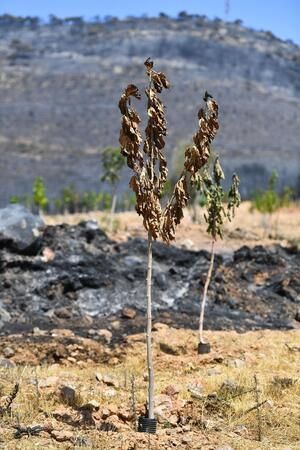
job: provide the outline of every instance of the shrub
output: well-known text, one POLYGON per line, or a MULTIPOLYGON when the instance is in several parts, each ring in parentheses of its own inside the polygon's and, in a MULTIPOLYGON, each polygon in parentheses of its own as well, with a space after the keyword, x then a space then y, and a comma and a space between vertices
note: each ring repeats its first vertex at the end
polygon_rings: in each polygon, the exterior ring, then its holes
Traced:
POLYGON ((294 192, 292 188, 288 186, 284 187, 282 194, 278 194, 276 190, 277 186, 278 179, 278 175, 276 171, 273 171, 268 181, 268 188, 265 190, 259 190, 254 193, 252 198, 251 207, 251 211, 256 210, 255 209, 264 214, 273 214, 275 211, 284 206, 288 206, 290 203, 294 194, 294 192))
POLYGON ((39 176, 35 179, 33 187, 33 200, 34 204, 38 207, 39 213, 40 213, 45 210, 48 204, 49 203, 46 195, 46 191, 44 183, 43 178, 39 176))
POLYGON ((72 213, 76 212, 80 203, 80 195, 76 190, 74 185, 73 184, 69 184, 69 185, 62 189, 61 193, 63 209, 64 213, 68 212, 72 213))
POLYGON ((120 173, 124 165, 124 159, 120 153, 120 149, 116 148, 108 147, 103 151, 101 159, 104 172, 103 176, 101 177, 101 181, 110 183, 112 192, 111 195, 111 203, 110 207, 111 211, 110 220, 110 224, 109 228, 112 232, 113 224, 113 219, 115 211, 117 204, 117 192, 116 194, 117 184, 120 179, 120 173))
POLYGON ((18 195, 13 195, 12 197, 11 195, 9 202, 12 204, 21 204, 22 202, 22 201, 21 197, 17 196, 18 195))
POLYGON ((81 205, 88 211, 94 211, 98 209, 99 203, 101 199, 101 198, 99 195, 99 193, 91 191, 86 191, 88 192, 84 192, 81 198, 81 205))

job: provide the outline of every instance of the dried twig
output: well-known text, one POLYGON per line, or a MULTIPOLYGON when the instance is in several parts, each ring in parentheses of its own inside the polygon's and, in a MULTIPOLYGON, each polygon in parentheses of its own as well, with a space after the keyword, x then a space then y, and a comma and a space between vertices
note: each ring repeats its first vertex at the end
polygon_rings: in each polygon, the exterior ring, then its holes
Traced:
POLYGON ((36 391, 36 395, 38 404, 39 404, 40 397, 39 382, 37 374, 37 370, 35 366, 34 369, 34 376, 35 374, 34 383, 36 391))
POLYGON ((259 395, 258 380, 256 374, 254 375, 255 389, 256 408, 257 417, 258 431, 258 439, 260 443, 262 440, 262 423, 261 419, 260 406, 266 402, 267 401, 260 403, 259 399, 259 395))
POLYGON ((128 390, 127 389, 128 383, 128 373, 126 369, 125 368, 124 375, 124 389, 128 390))
POLYGON ((259 394, 260 393, 257 376, 255 374, 254 377, 254 382, 255 384, 253 389, 248 391, 251 392, 251 391, 255 393, 255 398, 256 404, 250 408, 246 410, 239 415, 240 418, 251 412, 256 411, 257 416, 258 434, 258 439, 261 443, 262 439, 262 421, 260 408, 269 400, 260 401, 259 394))
POLYGON ((137 417, 136 404, 136 400, 135 396, 136 388, 135 378, 134 374, 132 374, 130 379, 131 395, 131 406, 133 417, 134 426, 134 430, 137 431, 137 417))
POLYGON ((253 388, 251 389, 245 390, 241 392, 230 396, 231 399, 234 399, 247 394, 250 393, 254 392, 255 390, 255 388, 253 388))
POLYGON ((266 400, 263 401, 248 409, 242 413, 239 417, 241 417, 253 411, 258 409, 262 406, 268 401, 266 400))
POLYGON ((295 352, 299 351, 300 353, 300 347, 295 346, 291 347, 288 343, 285 343, 285 345, 290 352, 295 352))
POLYGON ((19 383, 16 383, 12 391, 7 397, 3 406, 0 407, 0 415, 2 415, 7 412, 8 412, 10 408, 18 393, 19 389, 19 383))

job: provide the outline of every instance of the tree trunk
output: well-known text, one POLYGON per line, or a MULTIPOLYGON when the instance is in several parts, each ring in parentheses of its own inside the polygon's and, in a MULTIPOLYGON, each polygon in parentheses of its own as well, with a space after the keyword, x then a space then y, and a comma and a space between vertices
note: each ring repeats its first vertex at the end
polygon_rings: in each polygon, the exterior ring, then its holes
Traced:
POLYGON ((197 197, 193 200, 192 205, 193 214, 192 217, 192 221, 193 223, 197 223, 197 224, 199 223, 198 218, 198 210, 197 197))
POLYGON ((110 215, 109 224, 109 230, 112 234, 113 228, 113 223, 114 215, 116 207, 117 200, 116 189, 114 189, 112 195, 112 199, 110 215))
POLYGON ((146 336, 147 352, 148 381, 148 419, 154 419, 154 374, 152 352, 152 236, 150 231, 148 231, 148 257, 147 280, 147 332, 146 336))
POLYGON ((214 247, 215 241, 213 240, 212 239, 211 248, 210 262, 203 293, 201 304, 199 323, 199 342, 204 343, 205 343, 204 339, 203 338, 203 329, 204 315, 205 307, 207 299, 207 293, 212 274, 213 267, 214 263, 214 247))

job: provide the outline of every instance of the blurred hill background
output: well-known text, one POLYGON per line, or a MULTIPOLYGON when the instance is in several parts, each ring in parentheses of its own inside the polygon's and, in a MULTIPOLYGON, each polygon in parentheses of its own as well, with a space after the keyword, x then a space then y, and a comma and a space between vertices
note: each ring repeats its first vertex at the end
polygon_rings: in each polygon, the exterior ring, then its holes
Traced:
MULTIPOLYGON (((183 12, 175 19, 162 14, 158 18, 132 17, 122 20, 112 17, 85 21, 80 17, 72 17, 64 20, 52 15, 49 22, 41 23, 37 17, 19 17, 6 14, 0 17, 0 204, 6 204, 12 194, 20 195, 31 190, 35 176, 44 176, 50 198, 56 196, 61 188, 73 182, 79 190, 100 190, 100 150, 107 146, 118 146, 120 115, 117 105, 122 90, 130 81, 142 88, 145 84, 143 61, 149 56, 154 59, 156 68, 166 72, 173 86, 164 96, 169 127, 169 133, 166 149, 169 160, 175 160, 174 153, 190 140, 197 126, 197 112, 205 90, 214 95, 220 106, 220 130, 213 149, 221 155, 228 175, 235 169, 242 179, 241 191, 245 198, 259 187, 265 187, 273 169, 279 173, 279 187, 288 184, 300 195, 300 47, 291 41, 283 41, 268 31, 257 31, 244 27, 241 21, 227 22, 220 19, 210 20, 205 16, 192 15, 183 12)), ((128 183, 127 174, 123 180, 123 187, 128 183)))

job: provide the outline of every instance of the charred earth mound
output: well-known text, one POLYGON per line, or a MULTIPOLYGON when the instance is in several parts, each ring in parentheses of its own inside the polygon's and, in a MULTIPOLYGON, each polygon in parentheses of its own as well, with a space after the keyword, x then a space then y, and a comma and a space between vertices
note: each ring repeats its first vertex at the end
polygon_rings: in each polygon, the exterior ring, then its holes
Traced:
MULTIPOLYGON (((2 332, 33 329, 34 325, 43 328, 64 327, 85 331, 92 327, 115 329, 115 334, 144 329, 146 253, 146 241, 136 238, 123 243, 118 243, 111 240, 100 230, 95 222, 89 221, 76 226, 63 225, 46 227, 33 247, 18 249, 11 240, 0 238, 0 324, 2 332), (129 314, 124 310, 124 306, 130 306, 129 314)), ((244 246, 230 256, 217 256, 214 273, 209 291, 206 328, 243 330, 269 328, 298 328, 300 317, 300 252, 293 248, 285 248, 278 245, 270 247, 257 246, 253 248, 244 246)), ((204 251, 190 251, 174 246, 167 246, 157 242, 154 246, 154 315, 157 320, 177 326, 196 327, 199 311, 199 295, 203 287, 209 261, 209 254, 204 251)))

